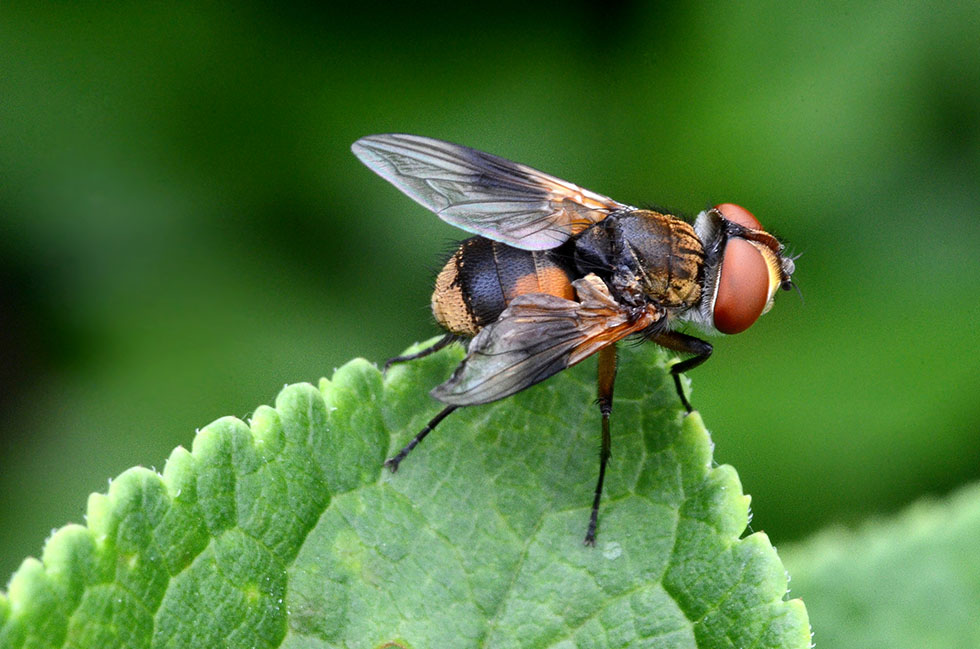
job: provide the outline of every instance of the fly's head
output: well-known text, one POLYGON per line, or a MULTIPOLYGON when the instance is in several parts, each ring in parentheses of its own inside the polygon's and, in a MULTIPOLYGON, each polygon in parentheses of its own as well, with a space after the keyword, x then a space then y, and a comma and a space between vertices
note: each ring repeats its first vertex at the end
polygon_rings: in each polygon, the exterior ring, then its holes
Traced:
POLYGON ((793 289, 792 276, 795 270, 794 260, 785 254, 784 246, 775 237, 764 230, 758 220, 744 208, 733 204, 721 204, 700 214, 695 223, 694 228, 704 247, 703 288, 700 303, 686 315, 686 319, 706 329, 728 334, 738 333, 750 327, 760 316, 771 308, 777 291, 793 289))

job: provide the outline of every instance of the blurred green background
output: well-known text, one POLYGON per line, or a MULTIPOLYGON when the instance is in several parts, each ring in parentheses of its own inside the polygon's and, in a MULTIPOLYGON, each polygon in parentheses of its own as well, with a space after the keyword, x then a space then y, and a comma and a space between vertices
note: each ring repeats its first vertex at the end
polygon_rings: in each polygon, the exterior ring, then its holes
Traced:
POLYGON ((980 478, 980 305, 980 3, 875 3, 680 3, 670 7, 641 3, 573 3, 558 13, 521 3, 427 12, 420 8, 322 9, 279 3, 71 3, 0 7, 0 573, 9 574, 26 554, 38 555, 50 529, 83 518, 86 496, 130 465, 161 466, 174 445, 190 446, 195 429, 224 414, 247 415, 289 382, 316 380, 355 355, 379 361, 437 333, 427 309, 432 278, 448 242, 462 236, 366 170, 349 152, 350 142, 365 134, 400 130, 452 140, 523 162, 629 203, 667 205, 691 215, 712 202, 733 201, 747 206, 801 256, 795 278, 805 298, 783 293, 773 311, 743 335, 715 340, 715 357, 693 373, 693 400, 714 433, 717 461, 734 464, 753 499, 753 528, 767 531, 778 546, 836 521, 847 524, 980 478))

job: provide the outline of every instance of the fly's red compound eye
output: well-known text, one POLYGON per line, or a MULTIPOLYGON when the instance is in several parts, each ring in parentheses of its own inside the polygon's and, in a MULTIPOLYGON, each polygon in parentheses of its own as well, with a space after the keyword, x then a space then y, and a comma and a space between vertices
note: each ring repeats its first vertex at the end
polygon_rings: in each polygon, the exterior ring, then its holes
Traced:
POLYGON ((730 203, 726 203, 714 206, 722 215, 726 219, 750 229, 761 230, 762 226, 752 213, 740 206, 730 203))
POLYGON ((722 264, 718 279, 718 286, 713 311, 714 326, 720 331, 727 334, 734 334, 743 331, 752 325, 764 311, 770 296, 770 278, 768 265, 761 252, 753 243, 741 238, 733 237, 727 241, 722 264))

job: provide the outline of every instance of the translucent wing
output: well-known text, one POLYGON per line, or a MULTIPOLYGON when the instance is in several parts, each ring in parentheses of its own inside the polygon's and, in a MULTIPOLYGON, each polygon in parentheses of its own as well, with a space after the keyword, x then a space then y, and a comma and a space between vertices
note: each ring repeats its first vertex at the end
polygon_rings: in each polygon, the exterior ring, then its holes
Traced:
POLYGON ((432 211, 444 220, 466 231, 527 250, 542 250, 556 247, 574 235, 606 217, 610 212, 629 208, 613 200, 523 165, 463 146, 425 137, 401 134, 382 134, 361 138, 352 145, 352 151, 362 162, 414 200, 432 211))
POLYGON ((631 334, 639 332, 661 319, 661 312, 651 304, 638 313, 632 313, 613 299, 604 283, 594 273, 572 283, 581 301, 577 302, 545 294, 526 294, 514 299, 496 322, 484 328, 470 343, 467 355, 449 380, 431 391, 433 397, 447 404, 464 406, 491 402, 514 394, 551 376, 631 334))

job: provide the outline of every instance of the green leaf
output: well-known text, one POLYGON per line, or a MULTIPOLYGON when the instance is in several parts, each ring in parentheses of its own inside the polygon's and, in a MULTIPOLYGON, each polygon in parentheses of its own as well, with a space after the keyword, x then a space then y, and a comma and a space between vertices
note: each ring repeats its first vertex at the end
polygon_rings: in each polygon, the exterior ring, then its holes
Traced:
POLYGON ((783 550, 784 558, 793 571, 793 591, 805 597, 817 627, 816 644, 837 649, 879 647, 920 649, 980 646, 980 485, 973 485, 944 500, 920 502, 896 518, 868 523, 857 531, 829 530, 804 543, 783 550))
POLYGON ((90 496, 86 527, 70 525, 53 534, 40 560, 26 559, 0 602, 0 647, 376 647, 392 642, 404 647, 809 647, 807 614, 800 600, 786 601, 786 575, 774 550, 761 532, 739 539, 747 523, 748 501, 731 466, 712 467, 711 442, 698 414, 683 416, 666 369, 667 357, 650 346, 623 349, 613 419, 613 449, 595 549, 582 546, 598 465, 599 422, 592 360, 498 404, 463 409, 450 416, 392 475, 382 469, 383 460, 407 442, 440 407, 426 395, 462 357, 458 348, 391 369, 387 378, 365 360, 352 360, 317 388, 303 384, 284 388, 273 408, 259 407, 249 425, 232 418, 220 419, 198 433, 191 452, 177 448, 161 474, 137 467, 114 480, 107 494, 90 496))

